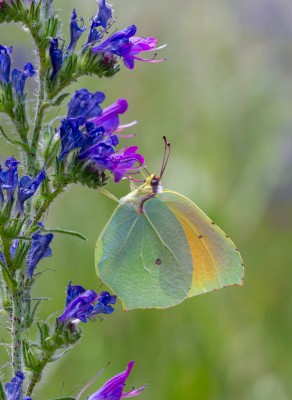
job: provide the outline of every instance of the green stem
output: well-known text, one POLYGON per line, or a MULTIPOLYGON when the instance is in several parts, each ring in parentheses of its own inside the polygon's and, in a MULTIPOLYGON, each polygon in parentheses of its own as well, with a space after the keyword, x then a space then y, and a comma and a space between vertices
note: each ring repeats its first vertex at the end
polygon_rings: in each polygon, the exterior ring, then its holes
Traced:
POLYGON ((31 376, 30 379, 27 390, 26 396, 31 396, 34 389, 36 385, 41 379, 43 371, 47 364, 49 363, 55 352, 55 350, 51 350, 53 351, 49 351, 45 352, 42 358, 41 362, 39 366, 38 371, 34 371, 31 376))
POLYGON ((44 203, 38 210, 35 216, 31 225, 32 227, 36 225, 41 219, 48 209, 53 201, 54 201, 59 194, 62 193, 65 187, 66 186, 60 185, 58 185, 54 192, 50 193, 48 201, 44 202, 44 203))
MULTIPOLYGON (((48 95, 49 100, 53 100, 62 90, 69 86, 72 82, 72 78, 68 78, 68 80, 63 81, 53 92, 52 90, 50 94, 49 92, 49 97, 48 95)), ((76 80, 84 75, 83 73, 76 73, 74 77, 75 79, 76 80)))

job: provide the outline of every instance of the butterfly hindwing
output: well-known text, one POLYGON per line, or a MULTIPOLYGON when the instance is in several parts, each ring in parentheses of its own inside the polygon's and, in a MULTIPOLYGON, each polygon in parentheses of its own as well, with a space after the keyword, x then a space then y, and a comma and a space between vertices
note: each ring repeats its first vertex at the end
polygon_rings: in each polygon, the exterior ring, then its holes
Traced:
POLYGON ((191 287, 187 297, 189 297, 224 287, 230 285, 241 285, 243 278, 243 266, 241 257, 234 244, 218 226, 197 206, 187 198, 175 192, 166 190, 157 196, 160 200, 164 202, 174 214, 182 226, 190 248, 193 260, 193 278, 191 287))

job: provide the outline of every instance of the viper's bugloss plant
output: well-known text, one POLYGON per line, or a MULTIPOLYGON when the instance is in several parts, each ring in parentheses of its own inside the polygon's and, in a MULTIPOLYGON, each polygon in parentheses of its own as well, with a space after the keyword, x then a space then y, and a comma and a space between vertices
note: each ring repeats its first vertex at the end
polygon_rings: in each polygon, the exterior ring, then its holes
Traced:
MULTIPOLYGON (((13 49, 8 37, 2 37, 0 47, 0 112, 7 115, 13 128, 8 132, 0 125, 0 132, 4 140, 14 146, 20 156, 14 157, 15 152, 0 164, 0 268, 1 304, 11 336, 11 342, 7 347, 10 357, 9 366, 2 366, 11 372, 10 382, 0 382, 0 400, 28 400, 34 398, 36 386, 40 384, 48 363, 55 362, 82 338, 82 323, 110 316, 114 311, 116 296, 106 291, 97 292, 94 288, 87 290, 80 285, 68 284, 64 310, 57 312, 55 322, 37 320, 36 314, 43 301, 32 302, 32 291, 42 270, 42 259, 52 255, 51 245, 55 231, 84 239, 82 234, 62 229, 52 229, 45 226, 44 219, 54 200, 72 184, 81 184, 93 189, 101 189, 111 177, 117 183, 126 178, 130 179, 145 165, 145 161, 134 142, 134 137, 131 133, 124 136, 120 133, 123 129, 131 127, 133 123, 121 125, 119 116, 127 112, 128 101, 121 96, 112 104, 108 104, 103 91, 91 92, 86 88, 79 88, 69 100, 66 88, 83 76, 92 75, 98 78, 112 77, 119 72, 121 60, 128 69, 133 69, 135 61, 154 63, 164 61, 154 55, 147 58, 141 57, 140 53, 158 50, 156 38, 136 36, 137 26, 132 25, 120 30, 112 31, 113 15, 111 6, 104 0, 97 0, 96 12, 88 23, 82 17, 79 10, 73 9, 68 24, 63 24, 54 8, 53 0, 0 0, 0 23, 19 23, 26 27, 33 39, 37 55, 36 59, 28 60, 22 68, 16 68, 13 49), (47 111, 60 106, 67 99, 67 116, 49 122, 47 111), (32 94, 26 91, 27 78, 36 79, 37 85, 36 107, 31 109, 32 94), (69 25, 70 40, 67 44, 63 38, 61 25, 69 25), (37 327, 38 334, 36 339, 33 328, 37 327)), ((130 361, 126 370, 112 378, 88 398, 117 400, 138 395, 145 387, 124 392, 123 388, 133 365, 130 361)), ((74 278, 68 268, 68 280, 74 278)), ((82 391, 76 399, 84 395, 82 391)), ((75 399, 68 395, 65 399, 75 399)))

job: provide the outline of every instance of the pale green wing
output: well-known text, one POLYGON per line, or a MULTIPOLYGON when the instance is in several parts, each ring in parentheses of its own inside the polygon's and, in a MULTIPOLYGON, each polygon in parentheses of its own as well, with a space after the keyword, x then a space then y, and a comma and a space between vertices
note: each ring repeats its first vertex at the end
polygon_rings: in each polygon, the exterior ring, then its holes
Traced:
POLYGON ((101 234, 97 242, 95 257, 97 273, 101 280, 113 290, 122 301, 125 309, 142 308, 161 308, 173 306, 183 301, 189 292, 192 282, 192 257, 183 228, 170 209, 157 198, 146 201, 144 208, 144 214, 137 214, 135 207, 130 203, 119 205, 101 234))
POLYGON ((180 223, 183 229, 191 251, 193 260, 193 275, 192 284, 187 297, 189 297, 231 285, 242 285, 244 270, 241 257, 235 245, 225 233, 197 206, 187 198, 175 192, 167 190, 156 196, 162 201, 171 209, 180 223))

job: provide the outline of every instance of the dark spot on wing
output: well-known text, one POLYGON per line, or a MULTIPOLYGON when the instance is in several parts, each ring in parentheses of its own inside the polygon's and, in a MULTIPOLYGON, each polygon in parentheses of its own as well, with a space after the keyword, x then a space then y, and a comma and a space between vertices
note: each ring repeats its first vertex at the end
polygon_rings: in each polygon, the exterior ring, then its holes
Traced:
POLYGON ((160 258, 158 258, 155 260, 155 264, 159 266, 161 265, 162 261, 160 258))
POLYGON ((201 239, 203 237, 200 233, 200 235, 198 235, 198 238, 201 239))

